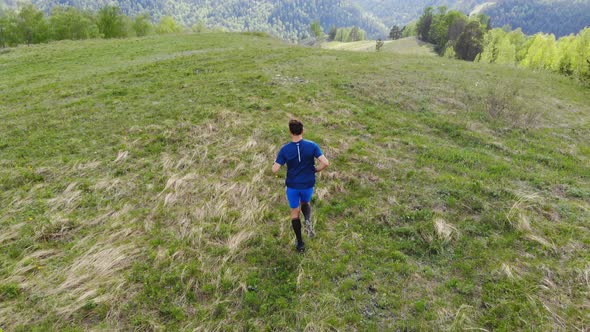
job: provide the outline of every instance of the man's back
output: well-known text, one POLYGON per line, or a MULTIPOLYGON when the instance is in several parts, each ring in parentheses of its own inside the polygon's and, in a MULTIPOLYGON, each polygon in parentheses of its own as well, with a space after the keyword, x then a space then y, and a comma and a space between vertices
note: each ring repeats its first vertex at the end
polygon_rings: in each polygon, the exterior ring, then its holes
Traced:
POLYGON ((315 184, 315 176, 316 170, 314 164, 315 158, 322 156, 322 152, 318 145, 314 142, 306 140, 301 140, 297 142, 291 142, 284 145, 280 151, 277 158, 277 163, 282 165, 286 163, 287 165, 287 174, 286 183, 287 187, 297 189, 305 189, 313 187, 315 184))

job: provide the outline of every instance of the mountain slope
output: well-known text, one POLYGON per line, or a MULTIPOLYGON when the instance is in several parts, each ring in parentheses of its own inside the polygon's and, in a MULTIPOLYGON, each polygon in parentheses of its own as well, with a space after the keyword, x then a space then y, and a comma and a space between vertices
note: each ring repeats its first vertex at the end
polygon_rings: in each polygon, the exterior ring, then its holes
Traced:
POLYGON ((576 1, 564 0, 504 0, 502 1, 497 1, 496 5, 485 8, 482 13, 491 16, 494 27, 501 27, 505 25, 509 25, 514 28, 521 28, 527 34, 531 35, 539 32, 552 33, 559 37, 571 34, 575 34, 584 28, 590 26, 590 0, 580 0, 576 1))
POLYGON ((475 0, 447 0, 429 1, 423 0, 410 2, 401 0, 384 1, 380 0, 354 0, 357 4, 383 21, 386 26, 391 26, 395 24, 402 26, 418 18, 426 6, 446 6, 450 9, 456 9, 468 14, 476 9, 482 13, 491 17, 492 25, 497 28, 508 24, 514 28, 521 27, 525 33, 532 35, 539 32, 552 33, 558 36, 562 36, 577 32, 590 24, 590 0, 571 1, 567 0, 503 0, 497 1, 475 0))
POLYGON ((365 30, 369 35, 376 38, 386 36, 387 28, 377 19, 363 11, 358 7, 341 0, 258 0, 254 1, 246 0, 217 0, 145 1, 121 1, 59 0, 34 0, 35 5, 48 11, 55 5, 70 5, 82 8, 97 10, 107 4, 117 4, 127 15, 134 15, 143 11, 148 11, 157 19, 163 15, 171 15, 184 24, 189 26, 198 22, 204 22, 211 26, 221 27, 234 31, 265 31, 282 38, 295 40, 305 38, 310 36, 309 26, 315 20, 319 20, 326 32, 331 25, 344 26, 358 26, 365 30))
MULTIPOLYGON (((561 36, 576 32, 590 24, 590 0, 571 1, 563 0, 507 0, 497 1, 475 0, 421 0, 417 1, 391 0, 260 0, 253 1, 241 0, 204 0, 156 1, 152 0, 132 1, 120 0, 116 1, 64 0, 33 0, 33 3, 49 12, 55 5, 69 5, 95 11, 108 4, 118 5, 127 14, 133 16, 141 12, 149 12, 156 20, 165 15, 171 15, 188 27, 199 22, 233 31, 263 31, 287 40, 300 40, 310 36, 310 24, 318 19, 326 33, 332 25, 340 27, 358 26, 365 30, 369 38, 385 38, 390 27, 395 24, 401 26, 417 19, 427 6, 443 6, 469 13, 475 10, 490 16, 494 27, 501 27, 507 24, 514 28, 521 27, 528 35, 539 32, 552 33, 561 36)), ((16 7, 16 0, 1 0, 0 6, 16 7)))
POLYGON ((417 19, 423 12, 426 7, 431 6, 435 7, 446 6, 450 9, 454 9, 461 10, 468 13, 479 4, 486 2, 485 0, 435 0, 437 1, 427 0, 409 1, 401 0, 352 0, 356 3, 369 12, 380 18, 386 25, 390 27, 395 24, 401 26, 405 25, 417 19))
POLYGON ((589 325, 588 287, 590 232, 589 89, 556 74, 530 72, 519 68, 454 61, 438 57, 337 51, 298 47, 254 34, 221 34, 213 33, 114 40, 66 41, 13 49, 0 53, 0 327, 6 331, 51 330, 491 330, 580 330, 589 325), (279 147, 289 139, 285 125, 292 115, 306 123, 306 137, 319 143, 333 165, 319 177, 312 209, 317 236, 308 242, 305 256, 295 253, 283 183, 284 172, 276 179, 269 170, 279 147), (492 102, 502 108, 498 114, 487 108, 492 102))

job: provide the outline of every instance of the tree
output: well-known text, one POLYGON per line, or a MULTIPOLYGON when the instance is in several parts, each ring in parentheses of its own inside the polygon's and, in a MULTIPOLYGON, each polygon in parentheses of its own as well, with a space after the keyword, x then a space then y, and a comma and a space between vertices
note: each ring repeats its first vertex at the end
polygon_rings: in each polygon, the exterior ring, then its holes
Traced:
POLYGON ((49 21, 51 37, 56 40, 73 39, 71 40, 93 38, 99 36, 99 30, 94 17, 90 12, 83 12, 74 7, 63 7, 59 6, 53 8, 49 21))
POLYGON ((4 12, 0 10, 0 48, 5 48, 7 43, 7 41, 6 34, 8 21, 6 16, 4 12))
POLYGON ((470 21, 466 26, 464 30, 458 39, 455 47, 455 51, 459 59, 470 61, 473 61, 479 53, 481 53, 483 49, 482 43, 483 39, 483 32, 480 25, 479 21, 470 21))
POLYGON ((393 26, 390 31, 389 36, 390 39, 395 40, 402 38, 403 32, 404 31, 397 26, 398 25, 393 25, 393 26))
POLYGON ((569 76, 574 74, 575 51, 576 43, 576 36, 570 35, 559 39, 557 47, 557 55, 554 60, 552 68, 562 74, 569 76))
POLYGON ((446 39, 448 32, 448 27, 446 24, 446 7, 438 7, 438 14, 432 16, 432 19, 428 33, 428 42, 435 44, 436 51, 440 54, 444 45, 446 44, 446 39))
POLYGON ((360 39, 359 28, 355 26, 353 26, 350 33, 348 42, 349 41, 352 42, 359 41, 360 39))
POLYGON ((193 32, 200 33, 207 31, 207 28, 204 22, 203 21, 199 21, 191 27, 191 29, 193 32))
POLYGON ((454 59, 457 57, 453 46, 449 46, 445 48, 445 53, 442 55, 447 58, 454 59))
POLYGON ((15 10, 9 9, 4 12, 0 18, 0 25, 2 28, 2 43, 6 46, 15 46, 24 42, 23 36, 19 33, 18 24, 18 16, 15 10))
POLYGON ((2 16, 0 16, 0 48, 5 48, 6 46, 5 32, 5 28, 3 22, 2 16))
POLYGON ((313 37, 314 37, 317 39, 322 39, 324 36, 324 32, 321 26, 319 21, 316 20, 311 23, 310 29, 313 37))
POLYGON ((23 39, 28 44, 35 44, 49 41, 49 28, 44 13, 31 4, 25 4, 20 10, 18 14, 17 28, 23 39))
POLYGON ((125 22, 124 17, 121 12, 119 7, 109 5, 102 8, 98 13, 98 20, 97 24, 100 32, 105 38, 118 38, 125 37, 128 35, 125 22))
POLYGON ((152 30, 153 26, 151 22, 151 18, 150 14, 146 12, 138 15, 135 18, 132 26, 136 36, 140 37, 148 35, 152 30))
POLYGON ((343 34, 344 33, 344 29, 340 28, 341 29, 337 29, 334 40, 336 41, 345 42, 343 34))
POLYGON ((402 37, 410 37, 417 36, 417 22, 415 21, 406 25, 402 30, 402 37))
POLYGON ((359 28, 358 39, 358 41, 361 41, 366 39, 366 32, 363 30, 359 28))
POLYGON ((541 33, 535 34, 535 36, 531 45, 528 49, 528 51, 521 63, 522 66, 534 69, 551 69, 556 51, 555 38, 554 34, 548 35, 541 33))
POLYGON ((365 31, 356 26, 353 26, 350 30, 348 37, 346 40, 346 41, 351 42, 360 41, 365 39, 365 31))
POLYGON ((450 46, 454 45, 456 41, 464 29, 465 25, 467 24, 468 18, 462 12, 456 11, 447 11, 446 7, 439 7, 438 14, 433 16, 429 32, 428 33, 428 42, 435 44, 435 51, 439 54, 444 54, 445 48, 450 45, 450 46))
POLYGON ((328 38, 329 41, 331 41, 335 40, 337 31, 338 30, 336 26, 334 25, 332 25, 329 31, 328 38))
POLYGON ((359 28, 359 27, 354 26, 351 28, 339 28, 336 30, 334 40, 336 41, 345 42, 349 42, 360 41, 365 39, 365 31, 359 28))
POLYGON ((488 30, 492 29, 491 28, 491 18, 488 16, 484 14, 478 14, 476 17, 477 21, 479 22, 483 29, 488 30))
POLYGON ((451 41, 456 42, 463 31, 468 22, 468 18, 463 15, 464 16, 457 17, 449 24, 447 32, 447 40, 451 41))
POLYGON ((182 31, 182 27, 178 25, 176 21, 170 16, 163 16, 160 20, 159 24, 157 25, 155 29, 157 34, 165 34, 178 32, 182 31))
POLYGON ((478 61, 488 63, 495 63, 498 57, 498 46, 501 40, 506 37, 507 33, 504 29, 497 28, 491 30, 485 34, 483 41, 483 50, 478 57, 478 61))
POLYGON ((432 23, 434 14, 433 13, 433 7, 427 7, 424 11, 423 15, 422 15, 418 21, 417 26, 417 35, 420 40, 428 42, 430 41, 429 32, 431 28, 432 23))
POLYGON ((499 42, 497 46, 497 50, 496 63, 501 64, 505 64, 514 65, 516 60, 516 48, 511 42, 508 36, 506 35, 499 40, 499 42))
POLYGON ((581 79, 586 80, 590 80, 590 28, 584 28, 576 37, 575 58, 575 72, 577 76, 581 79))
POLYGON ((511 44, 514 45, 516 54, 516 58, 515 59, 516 63, 520 62, 522 58, 519 55, 527 42, 527 38, 520 28, 517 28, 516 30, 509 32, 507 36, 510 40, 511 44))

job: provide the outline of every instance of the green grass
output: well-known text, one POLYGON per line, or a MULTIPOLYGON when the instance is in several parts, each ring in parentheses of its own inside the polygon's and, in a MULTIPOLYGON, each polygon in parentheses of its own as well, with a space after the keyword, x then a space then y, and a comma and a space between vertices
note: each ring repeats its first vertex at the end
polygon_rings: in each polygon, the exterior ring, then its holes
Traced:
POLYGON ((391 53, 346 52, 292 46, 257 34, 210 34, 69 42, 12 49, 0 56, 0 328, 9 331, 48 330, 375 330, 585 330, 589 327, 590 158, 590 90, 567 78, 508 67, 391 53), (282 179, 272 176, 269 169, 280 146, 287 141, 286 122, 296 115, 306 124, 306 137, 317 141, 333 164, 319 178, 312 209, 317 233, 303 256, 295 253, 282 179), (486 105, 493 98, 503 109, 494 116, 486 105))
MULTIPOLYGON (((433 56, 437 54, 434 51, 433 45, 421 41, 414 37, 409 37, 396 40, 385 40, 380 52, 389 52, 398 54, 422 56, 433 56)), ((362 40, 364 41, 350 42, 346 43, 333 41, 323 44, 322 47, 328 49, 348 51, 376 52, 376 40, 362 40)))

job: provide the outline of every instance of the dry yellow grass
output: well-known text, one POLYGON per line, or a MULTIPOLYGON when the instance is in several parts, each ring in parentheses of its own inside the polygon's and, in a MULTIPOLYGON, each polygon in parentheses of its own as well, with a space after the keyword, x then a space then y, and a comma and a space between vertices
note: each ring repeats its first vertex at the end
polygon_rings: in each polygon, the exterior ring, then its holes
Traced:
POLYGON ((434 223, 436 234, 440 240, 446 241, 450 241, 454 235, 457 231, 456 227, 446 222, 444 219, 440 218, 435 218, 434 223))

